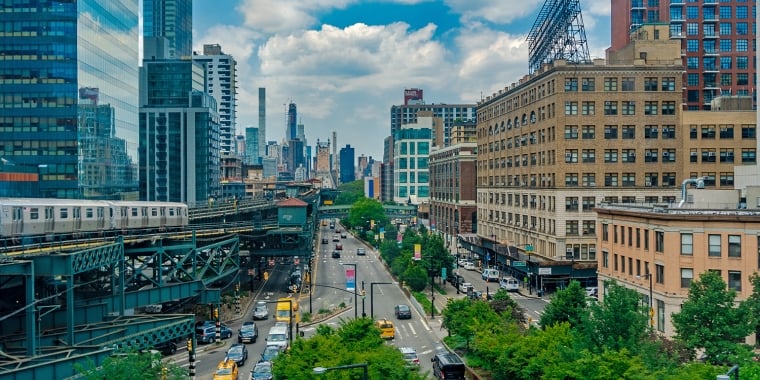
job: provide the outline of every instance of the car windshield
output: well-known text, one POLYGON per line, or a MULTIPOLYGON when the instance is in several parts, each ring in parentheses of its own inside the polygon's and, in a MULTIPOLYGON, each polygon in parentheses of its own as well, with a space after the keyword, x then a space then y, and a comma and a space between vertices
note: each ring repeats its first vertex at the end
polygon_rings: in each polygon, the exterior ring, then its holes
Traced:
POLYGON ((271 373, 271 368, 269 365, 263 364, 265 365, 259 364, 257 364, 254 369, 254 374, 267 374, 271 373))
POLYGON ((242 348, 240 347, 233 347, 229 349, 228 354, 230 356, 241 355, 242 353, 242 348))
POLYGON ((230 368, 218 368, 216 372, 217 375, 228 375, 232 374, 232 369, 230 368))
POLYGON ((275 357, 279 354, 279 348, 277 347, 267 347, 264 351, 261 357, 265 359, 265 360, 269 360, 275 357))
POLYGON ((245 325, 241 327, 241 331, 244 332, 253 332, 254 330, 254 326, 250 325, 245 325))
POLYGON ((407 311, 409 310, 408 306, 404 305, 399 305, 398 309, 400 310, 398 311, 407 311))
POLYGON ((415 353, 411 352, 413 353, 408 353, 404 354, 404 358, 408 360, 412 360, 417 359, 417 357, 416 353, 415 353))
POLYGON ((271 335, 270 335, 268 340, 271 342, 282 342, 287 340, 285 339, 287 339, 285 334, 273 334, 271 335))

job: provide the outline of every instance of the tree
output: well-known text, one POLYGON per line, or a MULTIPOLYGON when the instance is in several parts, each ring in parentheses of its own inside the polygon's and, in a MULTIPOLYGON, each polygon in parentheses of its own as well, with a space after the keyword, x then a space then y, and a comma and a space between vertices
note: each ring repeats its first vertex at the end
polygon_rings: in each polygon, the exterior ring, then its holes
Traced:
POLYGON ((364 182, 361 180, 354 181, 342 184, 338 186, 339 193, 336 198, 334 204, 339 205, 350 205, 362 198, 364 198, 364 182))
POLYGON ((559 291, 554 295, 542 314, 539 324, 544 329, 557 323, 568 322, 572 328, 579 325, 583 316, 586 312, 586 295, 584 290, 578 281, 571 281, 567 288, 559 291))
MULTIPOLYGON (((753 289, 752 293, 745 302, 750 311, 750 315, 753 319, 752 324, 754 331, 757 337, 760 338, 760 276, 758 273, 754 273, 750 278, 753 289)), ((760 339, 758 339, 755 346, 760 346, 760 339)))
MULTIPOLYGON (((380 337, 380 331, 373 325, 373 320, 366 318, 341 321, 341 325, 338 329, 326 328, 317 329, 317 334, 307 339, 297 338, 290 349, 277 357, 273 370, 274 378, 283 379, 294 379, 313 378, 313 369, 317 367, 333 367, 351 364, 368 363, 368 373, 370 379, 410 379, 414 380, 423 379, 421 375, 407 369, 402 355, 394 346, 386 344, 380 337)), ((319 377, 326 379, 357 379, 361 373, 361 369, 353 370, 329 371, 319 377)))
POLYGON ((627 349, 632 352, 638 352, 638 348, 646 335, 648 319, 647 311, 641 301, 642 299, 639 293, 611 281, 607 285, 605 296, 601 303, 595 303, 590 306, 582 324, 579 328, 588 343, 588 349, 597 353, 603 352, 608 350, 619 351, 623 349, 627 349))
POLYGON ((350 226, 357 227, 361 227, 366 229, 370 229, 370 222, 374 220, 376 226, 383 226, 389 222, 381 203, 377 200, 366 198, 362 198, 353 203, 346 220, 350 226))
POLYGON ((726 284, 718 273, 709 271, 702 274, 698 280, 692 282, 687 300, 681 305, 681 311, 672 315, 672 321, 676 331, 676 339, 684 343, 694 356, 697 350, 703 350, 707 362, 714 364, 727 364, 745 361, 750 355, 749 347, 741 342, 754 330, 754 319, 750 314, 748 304, 743 303, 736 307, 735 302, 736 292, 732 289, 727 289, 726 284))
POLYGON ((97 366, 93 361, 89 361, 83 365, 75 365, 75 370, 86 380, 100 380, 104 379, 125 380, 137 379, 156 380, 162 379, 173 380, 187 379, 187 370, 167 361, 162 361, 161 354, 153 351, 146 352, 132 352, 116 354, 105 359, 101 366, 97 366))

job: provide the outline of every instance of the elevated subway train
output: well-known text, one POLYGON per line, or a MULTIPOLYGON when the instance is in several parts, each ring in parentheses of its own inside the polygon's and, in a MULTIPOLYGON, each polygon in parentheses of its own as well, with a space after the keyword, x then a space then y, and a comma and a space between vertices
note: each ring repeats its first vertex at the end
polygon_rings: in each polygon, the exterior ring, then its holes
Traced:
POLYGON ((0 238, 7 241, 32 242, 61 240, 69 238, 88 237, 121 234, 127 234, 133 230, 145 230, 168 231, 180 230, 188 225, 188 206, 182 203, 168 202, 112 201, 41 198, 0 198, 0 238))

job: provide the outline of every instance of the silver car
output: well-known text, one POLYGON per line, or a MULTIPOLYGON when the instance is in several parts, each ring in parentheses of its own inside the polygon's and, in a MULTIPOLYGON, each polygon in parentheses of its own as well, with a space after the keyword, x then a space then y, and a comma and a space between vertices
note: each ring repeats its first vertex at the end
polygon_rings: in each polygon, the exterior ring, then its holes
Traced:
POLYGON ((262 301, 258 301, 256 304, 253 314, 253 319, 256 320, 264 320, 268 319, 269 315, 269 314, 266 302, 262 301))

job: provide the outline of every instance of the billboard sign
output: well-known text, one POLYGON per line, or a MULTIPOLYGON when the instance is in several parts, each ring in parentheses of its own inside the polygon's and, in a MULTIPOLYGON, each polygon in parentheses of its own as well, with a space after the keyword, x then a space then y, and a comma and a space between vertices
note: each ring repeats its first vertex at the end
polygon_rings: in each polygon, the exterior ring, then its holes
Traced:
POLYGON ((353 292, 356 288, 356 282, 355 269, 352 267, 346 267, 345 271, 346 275, 346 290, 353 292))

